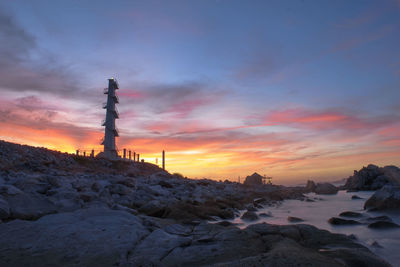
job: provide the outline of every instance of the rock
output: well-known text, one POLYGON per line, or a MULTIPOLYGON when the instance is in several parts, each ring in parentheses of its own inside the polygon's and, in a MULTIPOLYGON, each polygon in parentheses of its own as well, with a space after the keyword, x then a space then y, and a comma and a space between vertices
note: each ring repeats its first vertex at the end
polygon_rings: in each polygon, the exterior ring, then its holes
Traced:
POLYGON ((314 192, 316 187, 316 185, 314 181, 310 180, 308 180, 305 188, 306 192, 314 192))
POLYGON ((273 217, 271 213, 272 212, 267 212, 269 213, 261 213, 260 212, 259 217, 269 218, 267 217, 273 217))
POLYGON ((9 217, 10 215, 10 210, 8 202, 1 198, 0 199, 0 220, 3 219, 5 219, 9 217))
POLYGON ((0 188, 0 194, 2 194, 4 196, 11 196, 20 194, 24 193, 19 189, 17 188, 12 185, 1 185, 0 188))
POLYGON ((91 189, 95 192, 99 192, 103 191, 105 187, 109 186, 112 184, 108 181, 104 180, 99 180, 101 181, 97 181, 92 184, 91 189))
POLYGON ((28 220, 32 220, 37 219, 44 215, 49 214, 56 213, 57 209, 56 205, 51 202, 47 199, 43 197, 36 196, 25 194, 19 194, 17 195, 9 196, 7 199, 10 209, 10 218, 17 219, 28 220))
POLYGON ((169 183, 163 180, 159 181, 158 185, 159 185, 165 188, 174 188, 172 187, 174 186, 169 183))
POLYGON ((392 220, 391 218, 385 215, 381 216, 367 218, 367 221, 386 221, 391 222, 392 220))
POLYGON ((234 224, 228 221, 220 221, 222 222, 218 222, 217 224, 225 227, 233 225, 234 224))
POLYGON ((166 206, 160 203, 161 202, 157 200, 153 200, 142 206, 138 209, 139 214, 140 213, 143 213, 149 216, 159 217, 163 217, 166 211, 166 206))
POLYGON ((98 196, 97 194, 93 192, 88 191, 86 192, 82 192, 79 194, 79 198, 83 200, 84 202, 88 202, 93 200, 97 198, 98 196))
POLYGON ((333 225, 351 225, 362 224, 359 222, 354 220, 350 220, 334 217, 333 217, 329 219, 328 222, 333 225))
POLYGON ((371 210, 399 210, 400 208, 400 186, 388 186, 386 185, 379 190, 374 193, 365 203, 364 205, 364 209, 371 210))
POLYGON ((17 220, 0 225, 0 266, 116 266, 124 263, 129 251, 143 238, 150 233, 142 225, 141 220, 135 216, 125 212, 102 209, 83 209, 75 212, 49 215, 35 221, 21 221, 17 220))
POLYGON ((352 195, 351 199, 364 199, 356 195, 352 195))
POLYGON ((384 247, 380 245, 377 241, 373 241, 371 244, 372 247, 378 248, 382 248, 384 247))
POLYGON ((356 212, 348 211, 346 211, 339 214, 339 216, 345 217, 358 218, 363 217, 363 214, 356 212))
POLYGON ((176 248, 183 247, 190 245, 192 240, 190 237, 183 236, 171 234, 166 232, 161 229, 157 229, 149 235, 130 253, 131 255, 128 260, 132 266, 136 266, 143 263, 149 263, 149 259, 153 264, 156 263, 161 266, 161 263, 159 260, 164 258, 172 251, 176 248))
POLYGON ((244 213, 241 217, 242 220, 250 221, 254 221, 259 219, 258 215, 254 212, 252 211, 248 211, 244 213))
POLYGON ((263 178, 264 177, 255 172, 251 176, 247 176, 244 182, 244 185, 261 185, 263 184, 262 180, 263 178))
POLYGON ((109 192, 112 194, 117 194, 122 196, 125 195, 129 195, 132 191, 132 189, 122 184, 113 184, 115 185, 111 185, 107 188, 109 188, 109 192))
POLYGON ((384 229, 399 228, 400 226, 400 225, 397 224, 392 222, 386 221, 379 221, 371 223, 368 226, 368 228, 379 229, 384 229))
POLYGON ((257 210, 256 206, 255 208, 253 204, 250 204, 246 206, 247 211, 253 211, 253 212, 257 211, 257 210))
POLYGON ((304 220, 300 218, 296 217, 289 216, 287 219, 288 221, 292 223, 303 222, 304 220))
POLYGON ((335 186, 329 183, 317 183, 317 184, 314 191, 317 194, 336 194, 338 192, 338 188, 335 186))
POLYGON ((386 166, 382 168, 372 164, 371 164, 366 167, 364 167, 358 171, 354 171, 354 174, 347 179, 346 184, 342 187, 348 191, 367 190, 377 190, 381 188, 386 185, 400 186, 400 169, 395 166, 386 166))

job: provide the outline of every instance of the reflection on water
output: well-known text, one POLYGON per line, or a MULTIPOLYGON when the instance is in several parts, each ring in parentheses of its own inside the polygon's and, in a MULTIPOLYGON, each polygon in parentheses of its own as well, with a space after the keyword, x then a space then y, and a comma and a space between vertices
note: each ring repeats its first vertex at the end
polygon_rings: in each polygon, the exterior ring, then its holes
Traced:
MULTIPOLYGON (((364 225, 335 226, 328 223, 328 219, 335 216, 338 217, 339 213, 346 211, 352 211, 362 213, 365 218, 386 215, 392 218, 393 222, 400 224, 400 213, 366 212, 363 209, 364 203, 374 192, 356 192, 348 193, 344 191, 339 191, 337 195, 316 195, 312 193, 306 195, 316 202, 311 202, 296 200, 286 200, 281 203, 271 207, 262 208, 256 213, 270 213, 273 217, 262 217, 257 221, 252 223, 266 222, 266 223, 283 225, 290 224, 287 220, 287 216, 298 217, 304 220, 302 223, 313 225, 321 229, 325 229, 331 232, 356 235, 360 243, 366 246, 372 251, 386 260, 395 266, 400 266, 400 229, 382 230, 371 229, 364 225), (379 248, 371 245, 374 241, 378 242, 383 248, 379 248), (351 199, 351 195, 356 195, 364 199, 351 199)), ((245 227, 250 224, 245 222, 239 218, 236 218, 233 223, 238 223, 241 228, 245 227)))

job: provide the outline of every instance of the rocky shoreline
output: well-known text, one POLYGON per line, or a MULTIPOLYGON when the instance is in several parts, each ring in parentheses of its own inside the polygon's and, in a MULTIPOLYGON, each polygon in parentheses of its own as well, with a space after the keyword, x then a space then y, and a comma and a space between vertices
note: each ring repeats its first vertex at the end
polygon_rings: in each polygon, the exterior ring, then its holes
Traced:
MULTIPOLYGON (((200 266, 204 265, 227 266, 361 266, 391 266, 348 235, 335 234, 304 224, 281 226, 263 223, 250 225, 243 230, 229 223, 209 223, 213 220, 233 219, 243 210, 251 212, 261 207, 287 199, 307 199, 303 194, 307 192, 306 187, 287 187, 270 185, 254 186, 235 183, 188 179, 178 174, 172 175, 151 164, 78 157, 45 149, 19 145, 0 141, 0 266, 200 266)), ((326 185, 320 185, 320 189, 333 189, 326 185)))

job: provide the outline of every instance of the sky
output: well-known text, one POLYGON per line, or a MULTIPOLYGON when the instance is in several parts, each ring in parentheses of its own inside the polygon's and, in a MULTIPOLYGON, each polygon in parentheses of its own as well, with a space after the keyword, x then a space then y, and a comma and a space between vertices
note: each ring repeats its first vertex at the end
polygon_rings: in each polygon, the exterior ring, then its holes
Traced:
POLYGON ((236 181, 254 172, 273 177, 273 182, 280 184, 303 182, 308 179, 319 181, 340 179, 371 163, 379 165, 400 165, 400 0, 360 1, 293 0, 243 1, 230 0, 134 1, 94 1, 8 0, 0 2, 0 139, 72 153, 77 149, 81 151, 102 150, 100 141, 105 133, 101 123, 105 116, 103 88, 107 87, 107 79, 114 76, 120 84, 117 127, 121 133, 116 146, 140 153, 141 157, 150 163, 160 162, 162 149, 166 151, 166 169, 193 178, 206 178, 236 181))

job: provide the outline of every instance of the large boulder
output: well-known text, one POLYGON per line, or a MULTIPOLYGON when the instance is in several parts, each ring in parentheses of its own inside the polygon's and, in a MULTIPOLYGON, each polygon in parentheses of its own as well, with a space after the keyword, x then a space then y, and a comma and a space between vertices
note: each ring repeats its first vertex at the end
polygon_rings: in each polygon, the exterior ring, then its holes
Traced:
POLYGON ((10 210, 10 218, 15 219, 32 220, 37 219, 43 216, 43 215, 55 213, 57 212, 57 206, 53 203, 43 196, 39 195, 31 195, 22 193, 17 195, 9 196, 7 198, 10 210))
POLYGON ((364 209, 371 210, 400 210, 400 186, 389 186, 387 185, 377 191, 366 201, 364 205, 364 209))
POLYGON ((386 185, 400 185, 400 168, 393 166, 386 166, 382 168, 372 164, 371 164, 366 167, 364 167, 358 171, 354 171, 354 174, 347 179, 346 183, 342 188, 353 191, 362 190, 377 190, 381 188, 386 185))
POLYGON ((335 186, 329 183, 317 183, 315 187, 314 192, 317 194, 335 194, 337 193, 339 189, 335 186))
POLYGON ((310 180, 308 180, 306 185, 305 189, 307 193, 310 192, 314 192, 316 187, 316 185, 314 181, 310 180))
POLYGON ((16 220, 6 223, 0 224, 0 266, 118 266, 125 261, 128 254, 142 238, 150 233, 142 224, 142 222, 138 217, 123 211, 116 211, 105 209, 83 209, 73 212, 56 214, 45 216, 36 221, 26 221, 16 220))
POLYGON ((244 182, 244 185, 262 185, 263 183, 262 178, 263 180, 263 176, 262 176, 255 172, 251 176, 247 176, 244 182))
POLYGON ((10 214, 10 210, 8 202, 1 198, 0 199, 0 220, 3 219, 4 219, 8 218, 10 214))

